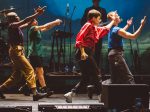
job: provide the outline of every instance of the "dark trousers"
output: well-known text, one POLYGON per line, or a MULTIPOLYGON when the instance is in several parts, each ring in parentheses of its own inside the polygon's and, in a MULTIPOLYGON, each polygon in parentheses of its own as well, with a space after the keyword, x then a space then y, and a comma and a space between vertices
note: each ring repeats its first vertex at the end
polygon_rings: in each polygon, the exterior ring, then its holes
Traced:
POLYGON ((134 80, 133 76, 129 69, 123 56, 123 51, 114 49, 113 49, 109 51, 108 58, 110 67, 111 77, 111 82, 115 84, 133 84, 135 83, 134 80))
POLYGON ((100 78, 98 75, 100 75, 100 73, 94 58, 93 57, 93 53, 91 49, 87 48, 85 48, 85 52, 88 54, 88 58, 85 60, 81 60, 81 55, 81 53, 79 49, 77 49, 75 55, 77 60, 79 60, 81 61, 78 61, 79 63, 80 70, 82 74, 81 76, 81 80, 72 90, 73 92, 78 93, 81 88, 81 87, 86 86, 90 84, 94 85, 96 90, 96 94, 99 95, 101 92, 101 88, 102 90, 100 78))
POLYGON ((102 44, 102 39, 99 39, 98 43, 95 44, 95 49, 94 58, 96 63, 99 68, 100 66, 101 61, 100 63, 101 56, 102 44))

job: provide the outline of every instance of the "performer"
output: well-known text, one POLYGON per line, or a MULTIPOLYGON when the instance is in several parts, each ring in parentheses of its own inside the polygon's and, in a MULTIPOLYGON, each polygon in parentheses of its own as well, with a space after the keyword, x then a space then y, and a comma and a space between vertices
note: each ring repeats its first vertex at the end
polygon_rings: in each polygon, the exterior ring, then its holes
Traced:
POLYGON ((37 92, 36 87, 36 83, 35 79, 34 70, 28 61, 25 57, 23 51, 24 53, 23 40, 23 34, 21 30, 21 29, 26 27, 30 21, 31 21, 36 18, 44 12, 44 6, 43 8, 39 7, 37 10, 37 12, 32 15, 28 17, 23 20, 21 20, 15 12, 11 12, 7 14, 8 23, 9 23, 8 29, 8 33, 9 37, 8 42, 10 47, 9 51, 9 55, 13 63, 13 72, 9 79, 5 81, 1 86, 0 84, 0 96, 1 98, 5 98, 5 97, 2 92, 6 91, 6 90, 12 86, 17 85, 20 83, 22 78, 24 78, 26 81, 28 85, 31 89, 33 94, 33 101, 36 101, 48 95, 46 94, 41 94, 37 92), (19 73, 21 72, 22 74, 19 73))
MULTIPOLYGON (((81 24, 82 26, 86 23, 87 19, 88 12, 93 9, 94 9, 100 12, 101 14, 101 19, 102 23, 106 23, 107 19, 107 13, 105 8, 103 8, 100 6, 99 5, 101 1, 102 0, 92 0, 93 6, 86 8, 84 12, 83 16, 81 20, 81 24)), ((100 66, 101 61, 100 63, 101 56, 102 44, 102 38, 98 39, 100 40, 95 44, 95 49, 94 58, 98 67, 100 68, 99 71, 101 68, 101 64, 100 66)), ((87 86, 87 88, 88 96, 91 100, 94 92, 94 87, 92 83, 87 86)))
POLYGON ((111 75, 111 79, 112 83, 127 84, 135 84, 133 76, 129 69, 123 56, 123 38, 128 39, 136 39, 136 37, 138 37, 145 23, 146 19, 146 17, 143 17, 145 18, 141 20, 141 24, 140 26, 135 33, 132 34, 126 31, 130 25, 132 20, 128 21, 126 26, 123 28, 118 27, 118 26, 121 21, 120 17, 117 13, 116 11, 112 12, 108 13, 108 19, 111 20, 112 20, 111 16, 114 16, 118 19, 115 22, 114 26, 110 29, 110 31, 108 35, 108 46, 109 52, 108 56, 110 67, 111 75))
MULTIPOLYGON (((93 6, 86 8, 82 18, 81 20, 81 24, 82 26, 86 23, 87 19, 88 12, 92 9, 94 9, 100 12, 101 14, 101 20, 104 24, 107 20, 107 14, 106 9, 99 6, 99 2, 100 4, 101 0, 92 0, 93 4, 93 6)), ((100 40, 95 44, 95 52, 94 56, 97 66, 100 67, 100 60, 101 56, 102 42, 102 38, 98 39, 100 40)))
POLYGON ((115 18, 113 17, 112 16, 112 21, 107 26, 103 27, 98 27, 98 26, 101 21, 101 13, 98 11, 94 9, 93 9, 91 10, 90 10, 87 17, 88 17, 88 20, 77 35, 75 47, 76 47, 76 53, 75 55, 77 60, 81 60, 79 62, 80 69, 82 74, 81 77, 81 81, 71 90, 72 91, 67 93, 63 96, 66 98, 66 102, 71 103, 72 101, 72 97, 79 91, 82 86, 86 86, 90 81, 91 84, 91 81, 94 85, 96 89, 96 92, 98 96, 99 101, 100 103, 101 91, 101 82, 99 82, 98 75, 100 74, 98 68, 98 67, 93 56, 95 49, 95 43, 97 43, 99 39, 105 36, 109 31, 109 30, 115 22, 114 23, 115 18))
POLYGON ((35 71, 35 75, 36 74, 40 84, 42 88, 41 87, 41 92, 44 92, 45 93, 46 91, 49 96, 52 95, 53 91, 51 91, 47 88, 44 77, 44 73, 42 59, 41 43, 42 36, 41 38, 41 32, 46 31, 54 27, 55 26, 60 25, 60 24, 62 21, 58 19, 56 19, 56 20, 43 25, 38 26, 38 22, 35 18, 34 21, 31 23, 31 27, 29 31, 29 41, 30 39, 29 46, 29 53, 28 53, 31 65, 32 65, 35 71))

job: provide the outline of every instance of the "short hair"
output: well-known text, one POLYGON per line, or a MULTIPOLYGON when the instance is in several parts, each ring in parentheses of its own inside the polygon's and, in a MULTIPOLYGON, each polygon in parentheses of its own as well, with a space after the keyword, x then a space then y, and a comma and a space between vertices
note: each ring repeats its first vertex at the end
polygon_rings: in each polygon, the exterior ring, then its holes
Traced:
POLYGON ((87 20, 89 20, 93 18, 93 17, 97 18, 99 15, 101 18, 101 13, 98 11, 94 9, 93 9, 89 11, 87 16, 87 20))
POLYGON ((18 15, 14 12, 9 12, 11 13, 7 13, 6 17, 9 17, 7 18, 12 17, 17 17, 18 15))
POLYGON ((6 17, 9 23, 10 21, 10 23, 16 21, 16 17, 18 17, 18 15, 14 12, 9 12, 11 13, 7 13, 6 17))
POLYGON ((108 20, 111 20, 111 17, 114 12, 115 11, 112 11, 108 13, 107 16, 108 20))

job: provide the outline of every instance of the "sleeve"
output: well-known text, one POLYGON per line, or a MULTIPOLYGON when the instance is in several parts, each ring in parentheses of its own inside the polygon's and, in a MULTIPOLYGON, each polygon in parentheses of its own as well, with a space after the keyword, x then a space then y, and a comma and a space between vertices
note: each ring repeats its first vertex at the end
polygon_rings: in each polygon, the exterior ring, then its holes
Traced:
POLYGON ((112 32, 116 34, 118 33, 118 31, 122 28, 117 27, 114 27, 112 32))
POLYGON ((87 34, 91 25, 90 23, 86 23, 81 29, 79 33, 77 34, 76 41, 76 45, 74 45, 78 48, 81 47, 79 46, 83 44, 83 39, 87 34))
POLYGON ((110 30, 108 28, 104 27, 99 27, 97 28, 98 34, 98 36, 97 36, 99 39, 102 38, 108 34, 110 30))
POLYGON ((33 48, 33 42, 34 38, 33 33, 35 27, 33 26, 32 26, 29 31, 28 35, 29 39, 29 44, 27 58, 30 58, 28 57, 32 54, 33 48))
POLYGON ((28 50, 27 58, 29 58, 29 57, 32 53, 33 49, 32 51, 33 43, 34 42, 30 42, 30 44, 28 50))

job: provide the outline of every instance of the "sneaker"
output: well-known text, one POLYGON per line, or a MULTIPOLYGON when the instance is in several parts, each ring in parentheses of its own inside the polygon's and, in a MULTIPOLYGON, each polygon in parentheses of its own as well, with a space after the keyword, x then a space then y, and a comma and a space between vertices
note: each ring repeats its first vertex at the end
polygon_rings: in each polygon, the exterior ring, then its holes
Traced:
POLYGON ((49 97, 54 94, 54 91, 52 91, 48 88, 43 88, 39 91, 42 93, 47 93, 47 97, 49 97))
POLYGON ((93 85, 89 85, 88 87, 87 85, 87 92, 89 99, 92 99, 93 98, 94 90, 94 86, 93 85))
POLYGON ((47 93, 38 93, 35 95, 33 95, 33 101, 38 101, 40 99, 47 97, 47 93))
POLYGON ((0 92, 0 97, 1 99, 5 99, 6 98, 2 92, 0 92))
POLYGON ((98 100, 100 104, 101 102, 101 95, 102 94, 98 95, 98 100))
POLYGON ((27 84, 25 84, 18 89, 19 92, 24 94, 26 96, 30 96, 30 90, 27 84))
POLYGON ((72 103, 72 97, 76 94, 72 92, 69 92, 64 95, 64 96, 66 100, 67 103, 72 103))

